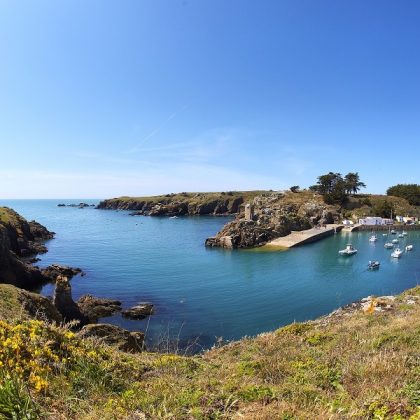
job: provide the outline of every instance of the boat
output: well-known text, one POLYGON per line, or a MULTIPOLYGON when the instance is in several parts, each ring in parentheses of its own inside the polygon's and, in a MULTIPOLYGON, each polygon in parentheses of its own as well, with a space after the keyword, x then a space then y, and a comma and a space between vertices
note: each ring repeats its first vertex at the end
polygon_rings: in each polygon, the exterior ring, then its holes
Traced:
POLYGON ((369 239, 369 242, 376 242, 378 238, 377 237, 376 235, 372 235, 369 239))
POLYGON ((414 245, 410 244, 406 246, 405 249, 406 251, 410 251, 413 250, 413 246, 414 245))
POLYGON ((396 231, 395 230, 391 230, 390 233, 394 235, 395 233, 396 235, 396 231))
POLYGON ((393 238, 392 243, 396 244, 400 241, 398 239, 394 239, 393 238))
POLYGON ((341 255, 348 256, 355 255, 353 254, 357 253, 357 249, 353 248, 354 247, 350 244, 348 244, 345 249, 339 251, 340 256, 341 255))
POLYGON ((368 269, 370 270, 379 269, 380 265, 380 262, 378 261, 369 261, 368 265, 368 269))
POLYGON ((385 233, 383 233, 382 236, 385 237, 388 235, 385 233))
POLYGON ((399 234, 398 235, 399 238, 403 238, 404 236, 405 235, 401 233, 399 234))
POLYGON ((384 246, 386 249, 390 249, 394 247, 394 244, 391 242, 386 242, 384 245, 384 246))
POLYGON ((175 215, 173 216, 168 217, 171 219, 176 219, 179 217, 175 215))
POLYGON ((409 234, 404 230, 403 229, 402 234, 403 236, 407 236, 409 234))
POLYGON ((396 248, 393 252, 392 254, 391 252, 391 257, 396 258, 400 258, 403 252, 400 248, 396 248))

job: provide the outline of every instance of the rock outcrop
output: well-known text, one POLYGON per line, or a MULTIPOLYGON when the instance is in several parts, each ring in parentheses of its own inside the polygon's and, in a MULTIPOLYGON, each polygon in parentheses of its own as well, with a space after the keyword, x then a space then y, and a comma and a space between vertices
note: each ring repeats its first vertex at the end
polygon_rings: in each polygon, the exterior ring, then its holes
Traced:
POLYGON ((78 334, 81 338, 96 337, 100 339, 103 343, 114 346, 123 351, 133 353, 137 353, 144 350, 144 332, 131 332, 120 327, 108 324, 90 324, 85 326, 84 326, 78 334))
POLYGON ((53 264, 41 270, 43 276, 46 281, 55 282, 59 276, 64 276, 70 279, 76 275, 81 274, 83 277, 84 273, 80 268, 75 268, 63 265, 53 264))
POLYGON ((322 198, 312 193, 280 193, 272 192, 255 197, 252 202, 247 205, 245 211, 241 212, 234 220, 225 225, 217 235, 206 239, 205 245, 211 247, 236 248, 246 248, 260 246, 276 238, 287 235, 292 231, 299 231, 308 229, 317 224, 332 223, 338 216, 334 209, 324 204, 322 198))
POLYGON ((79 321, 80 325, 86 325, 89 321, 88 317, 84 315, 81 311, 79 307, 74 301, 72 297, 71 286, 67 277, 63 276, 59 276, 56 280, 56 285, 53 299, 53 303, 62 316, 64 321, 68 322, 73 321, 79 321))
POLYGON ((117 300, 101 298, 98 298, 91 295, 84 295, 78 300, 77 304, 82 314, 86 316, 89 320, 89 322, 93 323, 97 322, 99 318, 110 316, 117 312, 121 312, 121 302, 117 300))

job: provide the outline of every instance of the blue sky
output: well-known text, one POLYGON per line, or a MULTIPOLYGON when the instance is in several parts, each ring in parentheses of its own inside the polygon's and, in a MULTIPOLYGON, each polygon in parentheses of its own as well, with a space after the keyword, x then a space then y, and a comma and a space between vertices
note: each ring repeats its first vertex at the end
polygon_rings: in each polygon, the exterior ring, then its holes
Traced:
POLYGON ((271 1, 205 0, 124 0, 20 1, 0 0, 0 198, 106 197, 188 191, 251 189, 282 189, 297 184, 303 187, 314 183, 318 175, 331 171, 344 173, 358 171, 369 192, 383 193, 389 185, 405 182, 419 182, 420 118, 420 7, 419 1, 353 0, 275 0, 271 1))

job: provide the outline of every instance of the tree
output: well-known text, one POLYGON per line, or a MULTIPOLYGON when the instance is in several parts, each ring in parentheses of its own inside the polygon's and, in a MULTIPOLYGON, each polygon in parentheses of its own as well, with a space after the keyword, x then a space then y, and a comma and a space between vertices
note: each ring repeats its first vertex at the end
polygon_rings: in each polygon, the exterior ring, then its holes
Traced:
POLYGON ((324 196, 324 201, 328 204, 338 203, 341 204, 345 201, 346 197, 345 190, 345 183, 340 173, 329 172, 328 174, 318 176, 318 181, 316 185, 310 187, 311 190, 319 193, 324 196))
POLYGON ((366 186, 360 179, 358 173, 349 173, 343 178, 340 173, 329 172, 328 174, 318 176, 318 183, 308 188, 311 190, 317 192, 324 196, 324 201, 328 204, 342 204, 346 201, 347 197, 350 193, 356 193, 361 188, 366 186))
POLYGON ((411 205, 420 206, 420 185, 416 184, 398 184, 387 189, 387 196, 395 196, 405 198, 411 205))
POLYGON ((299 191, 300 187, 297 185, 290 187, 290 191, 294 193, 300 192, 299 191))
POLYGON ((345 185, 345 189, 347 194, 355 194, 362 188, 366 188, 366 187, 365 183, 361 182, 360 179, 358 172, 354 173, 350 172, 344 178, 345 185))

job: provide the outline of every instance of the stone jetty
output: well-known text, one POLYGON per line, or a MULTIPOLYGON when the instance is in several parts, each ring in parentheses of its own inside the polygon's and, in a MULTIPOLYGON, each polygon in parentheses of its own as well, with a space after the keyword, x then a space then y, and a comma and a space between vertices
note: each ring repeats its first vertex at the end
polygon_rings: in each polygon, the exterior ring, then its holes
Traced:
POLYGON ((270 247, 274 247, 289 248, 297 246, 308 243, 314 242, 324 238, 332 235, 341 231, 343 227, 342 225, 334 224, 329 224, 324 227, 316 227, 309 229, 301 231, 293 231, 288 235, 275 239, 267 243, 265 246, 270 247))

